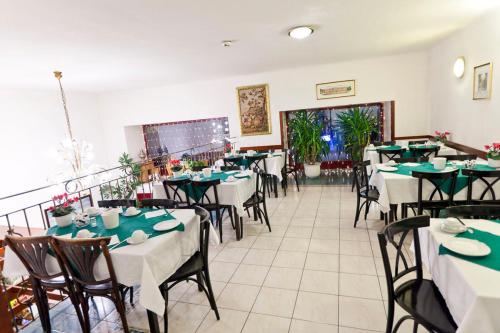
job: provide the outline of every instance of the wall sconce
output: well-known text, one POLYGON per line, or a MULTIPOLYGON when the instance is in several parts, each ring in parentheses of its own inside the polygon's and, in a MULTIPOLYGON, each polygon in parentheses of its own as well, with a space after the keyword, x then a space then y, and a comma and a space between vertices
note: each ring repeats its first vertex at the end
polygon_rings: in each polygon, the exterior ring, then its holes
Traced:
POLYGON ((453 70, 454 75, 458 78, 462 78, 464 74, 465 70, 465 58, 462 56, 456 59, 454 63, 453 70))

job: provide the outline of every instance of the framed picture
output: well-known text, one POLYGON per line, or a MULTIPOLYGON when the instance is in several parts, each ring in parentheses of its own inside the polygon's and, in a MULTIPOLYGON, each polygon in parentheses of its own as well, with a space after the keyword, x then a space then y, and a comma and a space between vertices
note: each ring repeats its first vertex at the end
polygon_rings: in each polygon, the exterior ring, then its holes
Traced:
POLYGON ((324 83, 320 83, 316 85, 316 92, 317 100, 344 97, 355 96, 355 80, 347 80, 343 81, 339 81, 324 83))
POLYGON ((488 63, 474 67, 474 71, 473 94, 473 100, 482 99, 489 99, 491 96, 492 74, 492 63, 488 63))
POLYGON ((269 134, 271 133, 271 125, 268 84, 262 84, 260 85, 246 86, 237 88, 237 97, 239 110, 241 131, 242 136, 260 135, 269 134))

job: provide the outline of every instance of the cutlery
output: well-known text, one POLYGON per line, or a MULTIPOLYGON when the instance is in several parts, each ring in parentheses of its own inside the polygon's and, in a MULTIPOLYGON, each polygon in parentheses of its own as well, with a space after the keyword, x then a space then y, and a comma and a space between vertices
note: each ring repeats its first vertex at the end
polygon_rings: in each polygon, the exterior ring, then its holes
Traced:
POLYGON ((123 243, 127 241, 128 238, 127 238, 123 240, 116 244, 115 244, 108 249, 111 250, 115 248, 123 243))
POLYGON ((460 218, 456 217, 455 217, 462 225, 466 227, 466 229, 469 233, 473 233, 473 230, 464 223, 460 218))

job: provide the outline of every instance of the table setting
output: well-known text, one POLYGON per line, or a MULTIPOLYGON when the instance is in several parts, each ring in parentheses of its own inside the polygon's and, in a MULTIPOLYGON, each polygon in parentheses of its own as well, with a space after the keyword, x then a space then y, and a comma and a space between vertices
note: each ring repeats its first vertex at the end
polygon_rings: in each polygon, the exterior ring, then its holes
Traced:
POLYGON ((477 220, 454 218, 432 219, 429 227, 418 229, 423 263, 428 269, 434 281, 444 298, 452 316, 458 327, 457 332, 475 332, 490 333, 497 332, 500 325, 500 319, 497 312, 500 307, 500 289, 497 284, 500 279, 500 220, 477 220))
MULTIPOLYGON (((282 181, 282 176, 281 171, 284 165, 285 153, 280 150, 275 150, 274 152, 270 152, 260 153, 254 151, 250 151, 241 154, 237 153, 232 154, 230 153, 226 153, 225 157, 243 157, 242 164, 247 169, 249 164, 246 156, 260 157, 264 156, 265 169, 267 173, 277 177, 279 181, 282 181)), ((223 159, 220 159, 215 162, 215 166, 224 166, 224 162, 223 159)))

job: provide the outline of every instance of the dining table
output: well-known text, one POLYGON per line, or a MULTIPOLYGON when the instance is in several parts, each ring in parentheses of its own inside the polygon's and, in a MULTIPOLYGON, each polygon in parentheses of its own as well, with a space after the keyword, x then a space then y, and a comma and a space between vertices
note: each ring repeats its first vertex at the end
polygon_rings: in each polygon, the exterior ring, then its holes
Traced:
MULTIPOLYGON (((112 261, 118 283, 127 286, 140 286, 139 302, 147 311, 151 332, 159 332, 157 315, 163 316, 165 308, 165 301, 159 287, 166 280, 199 249, 200 220, 193 209, 178 209, 170 210, 142 208, 138 215, 128 217, 120 213, 118 227, 113 229, 105 229, 101 217, 97 215, 95 226, 89 225, 80 228, 73 224, 66 227, 53 226, 44 232, 46 234, 64 238, 75 238, 78 230, 87 229, 92 233, 91 237, 112 237, 109 246, 112 261), (144 242, 129 246, 129 238, 134 230, 142 230, 149 236, 144 242), (171 228, 161 231, 156 231, 153 226, 163 222, 172 224, 171 228)), ((7 278, 15 278, 29 274, 19 259, 9 247, 6 247, 3 274, 7 278)), ((109 276, 104 256, 100 256, 96 262, 94 271, 97 279, 103 279, 109 276)), ((61 271, 54 255, 47 255, 46 266, 49 273, 56 273, 61 271)), ((210 235, 212 242, 218 242, 217 234, 211 226, 210 235)))
POLYGON ((498 333, 500 329, 500 318, 499 314, 500 300, 500 220, 463 219, 462 222, 470 229, 457 235, 442 231, 441 226, 445 219, 431 219, 429 227, 419 229, 418 233, 420 242, 422 261, 430 273, 434 282, 440 291, 453 318, 458 327, 457 333, 479 332, 484 333, 498 333), (446 248, 447 241, 464 238, 482 242, 490 248, 491 252, 486 255, 474 257, 456 253, 446 248))
MULTIPOLYGON (((233 211, 235 223, 236 235, 237 240, 240 240, 242 236, 242 226, 239 217, 243 215, 245 211, 243 205, 245 201, 252 197, 256 190, 256 174, 250 171, 240 172, 242 171, 236 171, 214 172, 208 177, 204 177, 202 173, 189 173, 173 179, 184 179, 188 178, 192 179, 197 176, 200 177, 200 181, 219 179, 221 182, 217 186, 219 205, 233 207, 233 211)), ((160 199, 173 198, 173 193, 170 188, 168 196, 163 183, 153 183, 153 198, 160 199)), ((211 203, 215 201, 213 191, 207 191, 206 194, 211 203)), ((185 191, 182 189, 178 190, 183 198, 185 191)), ((189 195, 191 196, 196 194, 188 190, 189 195)), ((196 199, 192 197, 190 199, 196 199)))

